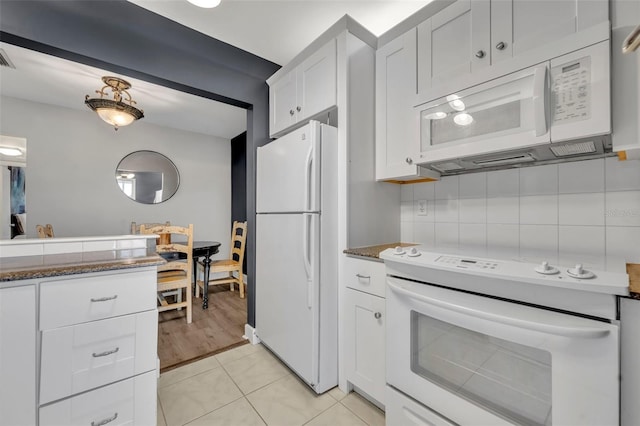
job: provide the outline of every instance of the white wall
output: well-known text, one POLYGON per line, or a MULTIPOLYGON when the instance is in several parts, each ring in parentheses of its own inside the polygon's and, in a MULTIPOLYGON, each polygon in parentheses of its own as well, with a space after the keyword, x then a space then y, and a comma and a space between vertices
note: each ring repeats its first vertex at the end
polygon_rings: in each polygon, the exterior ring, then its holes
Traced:
POLYGON ((28 220, 27 237, 36 237, 35 224, 52 223, 56 236, 83 236, 128 234, 131 222, 162 222, 169 220, 173 224, 194 224, 195 240, 217 240, 223 243, 221 254, 227 255, 230 237, 231 219, 231 180, 230 140, 167 128, 140 121, 115 131, 89 110, 79 111, 5 97, 0 97, 0 134, 24 137, 28 140, 28 159, 26 179, 26 200, 28 220), (116 182, 115 171, 119 162, 125 155, 138 150, 153 150, 165 155, 175 163, 180 173, 180 186, 176 194, 166 202, 155 205, 146 205, 132 201, 121 192, 116 182))
POLYGON ((545 259, 554 264, 570 265, 579 262, 596 269, 624 269, 624 261, 640 262, 640 161, 618 161, 617 157, 610 158, 445 177, 440 182, 404 185, 402 189, 401 220, 402 240, 407 242, 432 243, 445 247, 476 246, 486 249, 488 255, 503 254, 506 248, 511 256, 540 261, 545 259), (427 216, 418 215, 419 200, 427 200, 427 216))

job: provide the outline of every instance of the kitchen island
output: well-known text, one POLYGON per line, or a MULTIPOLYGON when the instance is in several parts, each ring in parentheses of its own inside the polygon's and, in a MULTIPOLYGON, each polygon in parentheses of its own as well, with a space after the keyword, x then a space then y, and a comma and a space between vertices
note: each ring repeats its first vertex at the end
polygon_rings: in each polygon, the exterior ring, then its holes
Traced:
POLYGON ((95 424, 103 424, 114 419, 135 424, 156 424, 157 332, 156 287, 156 269, 164 260, 156 254, 152 236, 125 235, 110 237, 58 238, 38 240, 0 241, 0 383, 0 425, 95 424))

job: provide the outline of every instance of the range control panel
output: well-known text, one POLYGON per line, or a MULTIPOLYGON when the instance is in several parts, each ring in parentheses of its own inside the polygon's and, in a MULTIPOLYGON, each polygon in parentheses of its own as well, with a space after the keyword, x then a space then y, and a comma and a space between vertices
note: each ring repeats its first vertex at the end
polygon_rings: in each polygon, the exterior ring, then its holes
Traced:
POLYGON ((498 263, 489 261, 472 259, 452 256, 441 256, 435 259, 435 263, 442 264, 449 266, 454 267, 465 269, 486 270, 493 270, 498 267, 498 263))

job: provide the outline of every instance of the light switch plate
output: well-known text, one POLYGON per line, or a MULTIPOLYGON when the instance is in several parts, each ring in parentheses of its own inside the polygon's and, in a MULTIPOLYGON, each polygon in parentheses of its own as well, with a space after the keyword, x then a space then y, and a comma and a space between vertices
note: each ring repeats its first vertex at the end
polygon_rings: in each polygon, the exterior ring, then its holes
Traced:
POLYGON ((418 207, 417 211, 417 215, 422 216, 427 216, 427 200, 417 200, 418 207))

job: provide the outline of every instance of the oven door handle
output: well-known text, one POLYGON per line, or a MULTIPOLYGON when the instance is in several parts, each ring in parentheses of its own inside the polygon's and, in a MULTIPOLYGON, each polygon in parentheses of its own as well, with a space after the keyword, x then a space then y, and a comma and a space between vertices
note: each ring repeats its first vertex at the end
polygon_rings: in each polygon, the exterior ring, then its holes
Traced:
POLYGON ((389 288, 394 292, 400 295, 413 299, 415 299, 427 304, 466 315, 499 323, 549 334, 557 335, 570 338, 600 338, 609 334, 610 330, 605 328, 591 327, 580 327, 559 325, 548 323, 527 321, 519 318, 515 318, 510 316, 500 315, 469 307, 437 299, 413 292, 395 284, 391 281, 387 281, 389 288))

